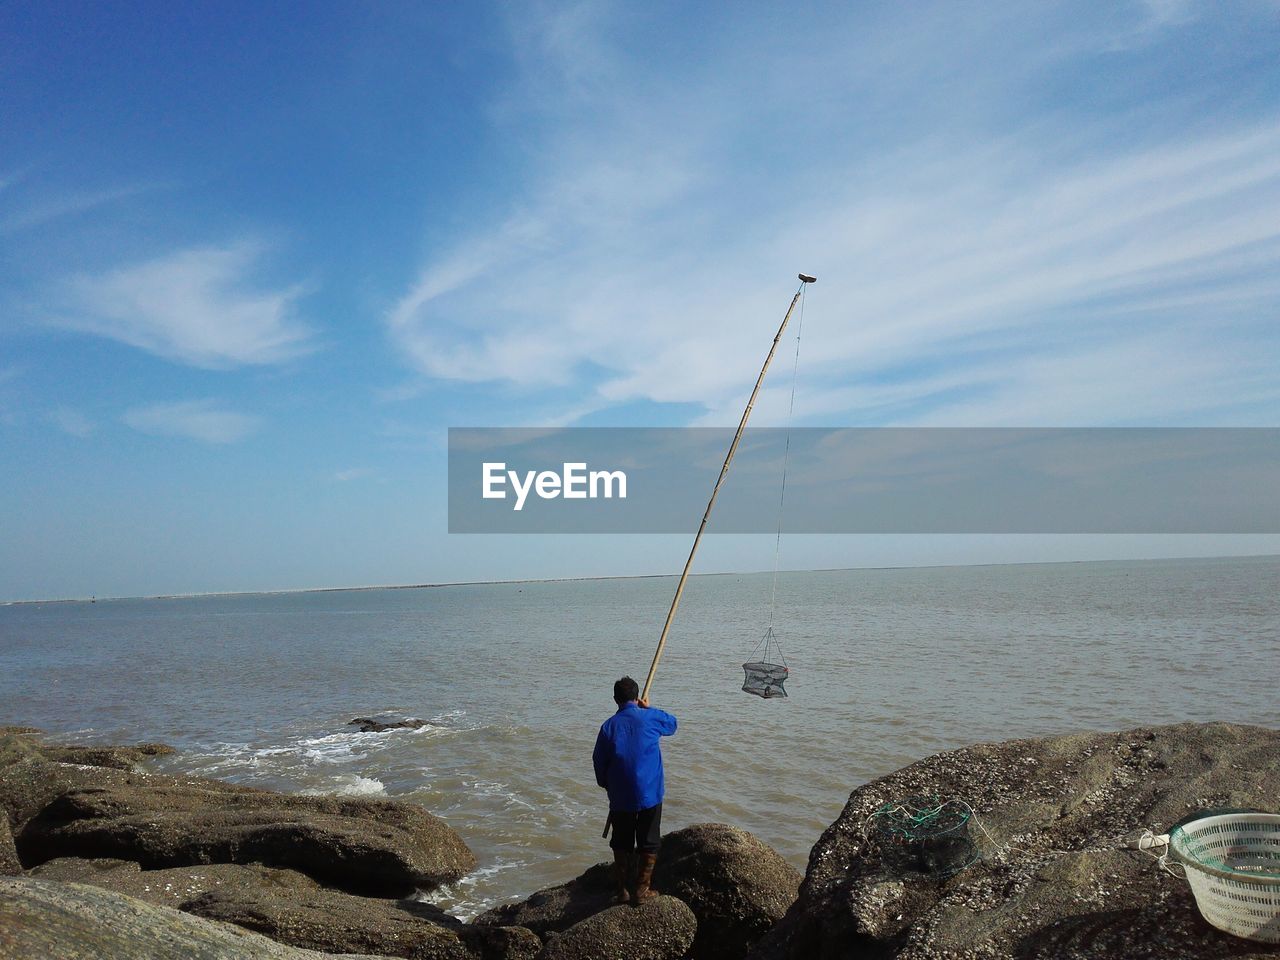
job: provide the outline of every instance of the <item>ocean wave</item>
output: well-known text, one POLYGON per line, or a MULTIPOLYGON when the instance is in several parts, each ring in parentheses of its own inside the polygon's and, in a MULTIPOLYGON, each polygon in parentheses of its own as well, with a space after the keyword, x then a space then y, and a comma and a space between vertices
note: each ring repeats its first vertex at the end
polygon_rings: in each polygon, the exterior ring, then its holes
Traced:
POLYGON ((474 796, 497 801, 505 808, 520 807, 530 810, 537 810, 536 806, 516 793, 510 784, 494 780, 472 780, 466 784, 468 791, 474 796))
POLYGON ((257 744, 225 742, 208 745, 196 754, 219 766, 226 764, 257 766, 263 762, 278 762, 293 759, 328 764, 348 763, 368 759, 371 754, 392 748, 399 742, 413 738, 431 738, 456 733, 456 729, 428 722, 418 729, 400 728, 381 732, 345 730, 327 733, 310 733, 269 744, 257 744))
POLYGON ((452 722, 456 723, 466 717, 467 711, 464 709, 457 708, 439 713, 427 721, 432 724, 444 724, 452 722))
MULTIPOLYGON (((301 725, 255 741, 207 742, 198 749, 186 751, 169 765, 201 775, 232 780, 276 789, 342 793, 352 795, 386 795, 385 783, 394 783, 397 794, 418 785, 429 769, 421 761, 426 743, 484 729, 484 724, 468 723, 465 710, 459 709, 440 712, 416 728, 396 728, 378 732, 336 728, 328 723, 301 725)), ((344 723, 334 718, 329 723, 344 723)))
POLYGON ((511 898, 497 895, 492 891, 501 885, 493 882, 498 875, 527 865, 527 861, 500 858, 495 861, 473 871, 452 884, 446 884, 429 891, 419 891, 414 898, 420 902, 430 903, 443 909, 464 922, 468 922, 495 905, 511 898))
POLYGON ((363 738, 382 736, 378 734, 366 734, 352 731, 298 739, 291 749, 307 759, 321 763, 345 763, 367 759, 368 753, 358 751, 369 742, 363 738))
POLYGON ((357 774, 343 774, 336 778, 333 784, 306 788, 299 792, 303 795, 317 796, 322 795, 363 796, 386 796, 385 786, 379 779, 361 776, 357 774))

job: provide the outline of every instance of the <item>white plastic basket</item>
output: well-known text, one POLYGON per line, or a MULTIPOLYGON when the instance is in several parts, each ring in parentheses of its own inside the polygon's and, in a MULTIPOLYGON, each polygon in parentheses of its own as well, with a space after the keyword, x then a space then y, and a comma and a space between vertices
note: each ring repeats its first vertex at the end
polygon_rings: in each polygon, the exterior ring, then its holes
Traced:
POLYGON ((1169 836, 1169 854, 1186 868, 1186 876, 1199 911, 1210 924, 1232 935, 1268 943, 1280 943, 1280 814, 1240 813, 1206 817, 1192 821, 1172 830, 1169 836))

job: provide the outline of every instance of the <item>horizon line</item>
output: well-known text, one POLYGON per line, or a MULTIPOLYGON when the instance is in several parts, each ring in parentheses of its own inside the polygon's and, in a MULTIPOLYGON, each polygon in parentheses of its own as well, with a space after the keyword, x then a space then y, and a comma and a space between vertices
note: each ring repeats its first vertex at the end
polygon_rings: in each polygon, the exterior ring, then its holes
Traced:
MULTIPOLYGON (((49 598, 22 600, 0 600, 0 606, 45 604, 114 602, 130 600, 170 600, 218 597, 261 596, 390 590, 436 589, 450 587, 604 581, 642 579, 677 578, 679 573, 646 573, 648 574, 513 578, 505 579, 310 587, 256 590, 208 591, 170 594, 49 598)), ((1168 557, 1141 557, 969 563, 880 565, 786 569, 777 572, 788 573, 809 573, 927 569, 1126 562, 1280 558, 1277 553, 1225 554, 1168 557)), ((690 577, 731 576, 748 576, 776 572, 767 570, 732 570, 690 573, 690 577)))

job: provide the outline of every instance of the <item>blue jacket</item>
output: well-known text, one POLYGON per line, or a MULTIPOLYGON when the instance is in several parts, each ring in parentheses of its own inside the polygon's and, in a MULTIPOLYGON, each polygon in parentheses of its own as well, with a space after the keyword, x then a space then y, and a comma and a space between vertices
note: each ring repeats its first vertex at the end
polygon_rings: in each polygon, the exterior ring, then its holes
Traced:
POLYGON ((656 708, 642 708, 633 700, 617 708, 617 712, 602 725, 593 751, 593 761, 597 783, 608 791, 610 810, 634 812, 650 808, 662 802, 665 784, 659 738, 675 734, 678 722, 674 716, 656 708))

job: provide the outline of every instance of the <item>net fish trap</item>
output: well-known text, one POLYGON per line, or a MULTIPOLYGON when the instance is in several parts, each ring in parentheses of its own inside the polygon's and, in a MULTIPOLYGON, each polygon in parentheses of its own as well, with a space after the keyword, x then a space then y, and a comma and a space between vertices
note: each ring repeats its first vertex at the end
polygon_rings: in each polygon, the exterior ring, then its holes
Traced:
POLYGON ((743 663, 744 675, 743 691, 766 699, 788 696, 785 690, 784 684, 789 675, 789 669, 772 625, 752 650, 748 662, 743 663))
POLYGON ((973 811, 967 803, 955 800, 942 802, 937 797, 915 797, 884 804, 869 817, 865 829, 867 840, 877 852, 883 865, 899 872, 914 872, 940 878, 951 876, 978 860, 979 850, 973 834, 973 811))
POLYGON ((788 697, 783 685, 789 674, 788 668, 784 665, 759 661, 743 663, 745 676, 742 691, 767 699, 777 697, 788 697))
POLYGON ((1220 930, 1242 938, 1269 943, 1280 943, 1280 815, 1260 813, 1233 813, 1200 818, 1173 828, 1168 836, 1168 855, 1183 866, 1197 907, 1205 920, 1220 930))

